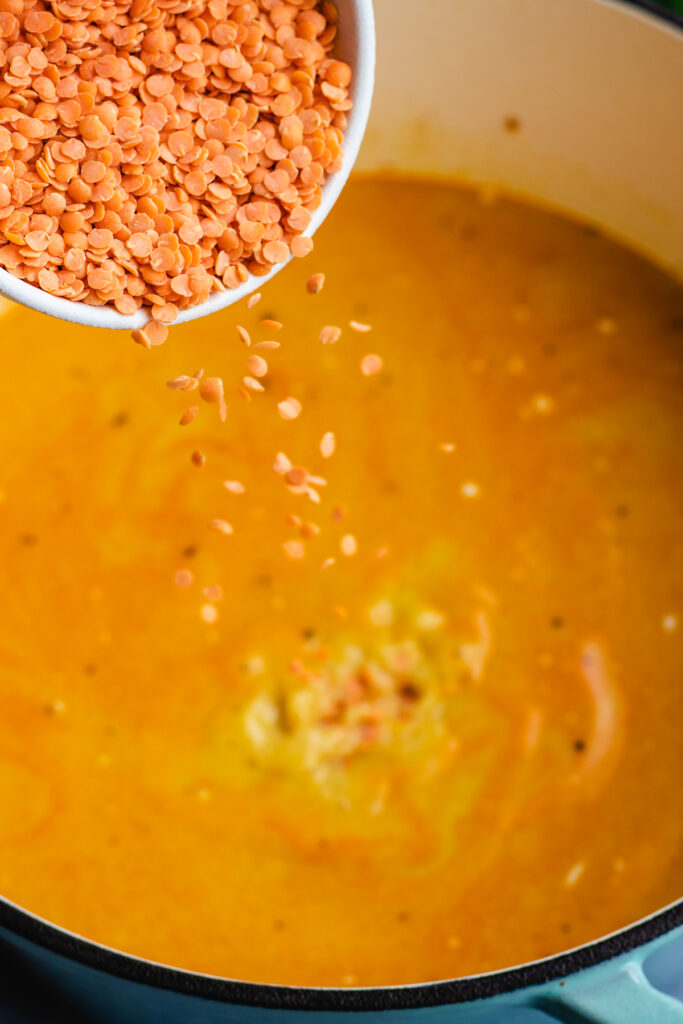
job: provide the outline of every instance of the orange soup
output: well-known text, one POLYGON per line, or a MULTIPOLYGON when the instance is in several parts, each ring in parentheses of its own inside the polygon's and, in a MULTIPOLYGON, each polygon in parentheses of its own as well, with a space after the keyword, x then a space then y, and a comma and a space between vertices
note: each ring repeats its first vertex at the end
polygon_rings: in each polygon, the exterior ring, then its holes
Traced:
POLYGON ((627 924, 680 896, 683 664, 682 291, 675 281, 593 230, 511 200, 488 205, 449 185, 361 178, 351 183, 305 264, 293 265, 265 287, 261 303, 176 328, 165 346, 146 353, 122 336, 56 323, 13 307, 2 316, 0 553, 5 575, 0 601, 0 892, 28 909, 94 940, 165 963, 247 980, 318 985, 408 983, 495 969, 558 952, 627 924), (227 422, 208 404, 185 428, 177 424, 193 397, 167 390, 165 380, 200 368, 226 381, 227 422), (282 323, 261 392, 247 403, 237 394, 247 353, 234 327, 243 323, 255 341, 277 337, 257 324, 266 317, 282 323), (327 482, 313 487, 321 501, 291 491, 273 467, 278 452, 327 482), (290 395, 302 403, 301 416, 286 422, 276 409, 290 395), (304 285, 314 270, 327 274, 323 292, 309 296, 304 285), (336 344, 319 343, 322 326, 343 328, 336 344), (323 458, 319 441, 333 432, 336 451, 323 458), (215 517, 231 524, 232 535, 208 528, 215 517))

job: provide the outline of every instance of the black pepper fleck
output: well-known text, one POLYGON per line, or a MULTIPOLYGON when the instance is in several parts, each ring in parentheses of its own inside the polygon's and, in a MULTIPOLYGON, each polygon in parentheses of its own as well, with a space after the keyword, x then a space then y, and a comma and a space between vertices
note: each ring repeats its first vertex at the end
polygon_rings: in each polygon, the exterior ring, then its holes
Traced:
POLYGON ((259 573, 252 576, 251 581, 255 586, 270 587, 273 583, 273 579, 272 575, 265 573, 259 573))
POLYGON ((398 691, 401 698, 410 702, 415 702, 419 700, 421 695, 420 688, 412 682, 408 681, 401 684, 398 691))

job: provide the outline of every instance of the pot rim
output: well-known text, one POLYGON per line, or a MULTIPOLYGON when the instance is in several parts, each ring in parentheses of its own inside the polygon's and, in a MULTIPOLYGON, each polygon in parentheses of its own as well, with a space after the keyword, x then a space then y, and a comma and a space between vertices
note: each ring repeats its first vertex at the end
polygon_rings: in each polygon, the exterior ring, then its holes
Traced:
MULTIPOLYGON (((622 929, 562 953, 509 968, 455 979, 406 985, 359 988, 320 988, 276 985, 233 980, 172 967, 132 955, 84 938, 30 912, 0 895, 0 926, 48 951, 104 973, 139 984, 222 1003, 276 1010, 357 1012, 416 1009, 422 1007, 455 1004, 496 996, 563 978, 634 950, 683 925, 683 898, 622 929)), ((650 0, 593 0, 613 6, 622 4, 668 24, 683 38, 683 15, 663 8, 650 0)))
POLYGON ((51 952, 101 972, 142 985, 226 1004, 247 1006, 273 1010, 356 1012, 404 1010, 462 1003, 497 996, 564 978, 640 947, 683 925, 683 898, 621 930, 556 955, 509 968, 448 980, 392 986, 329 988, 278 985, 234 980, 173 967, 122 952, 80 936, 47 921, 0 896, 0 926, 51 952))

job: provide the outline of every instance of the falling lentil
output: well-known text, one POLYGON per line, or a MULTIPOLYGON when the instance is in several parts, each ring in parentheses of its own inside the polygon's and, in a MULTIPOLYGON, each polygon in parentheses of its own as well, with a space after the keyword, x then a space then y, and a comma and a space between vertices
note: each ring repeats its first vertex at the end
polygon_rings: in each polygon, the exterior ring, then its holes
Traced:
POLYGON ((212 624, 216 622, 218 618, 218 610, 213 603, 206 603, 200 607, 200 617, 206 624, 212 624))
POLYGON ((480 495, 480 488, 476 483, 469 481, 462 484, 461 489, 461 494, 467 498, 474 498, 480 495))
POLYGON ((278 403, 278 410, 281 417, 286 420, 293 420, 299 417, 302 410, 301 403, 296 399, 290 397, 278 403))
POLYGON ((380 356, 375 354, 367 354, 362 358, 360 366, 362 374, 365 376, 371 376, 379 372, 382 368, 383 362, 380 356))
POLYGON ((290 540, 283 543, 282 547, 286 555, 293 560, 301 560, 305 555, 305 547, 302 541, 298 540, 290 540))
POLYGON ((257 355, 252 355, 247 360, 247 368, 250 374, 257 378, 266 376, 268 369, 268 364, 265 359, 257 355))
POLYGON ((294 466, 285 473, 285 481, 289 487, 300 487, 304 485, 308 478, 308 474, 305 468, 298 466, 294 466))
POLYGON ((199 393, 201 398, 208 403, 219 405, 219 414, 222 421, 225 421, 227 414, 226 405, 224 395, 224 386, 222 378, 218 377, 206 377, 199 382, 199 393))
POLYGON ((275 457, 273 467, 274 471, 279 475, 285 475, 292 467, 292 463, 284 453, 278 452, 275 457))
POLYGON ((356 554, 358 547, 356 539, 353 534, 345 534, 340 541, 340 547, 341 551, 346 557, 350 557, 356 554))
POLYGON ((315 273, 307 280, 306 289, 309 294, 314 295, 319 294, 323 289, 325 281, 325 273, 315 273))
POLYGON ((188 375, 181 375, 167 381, 167 386, 170 390, 187 391, 193 391, 199 386, 199 382, 195 377, 188 375))
POLYGON ((182 426, 185 426, 191 423, 195 419, 199 412, 199 406, 192 406, 187 409, 182 415, 179 420, 179 424, 182 426))
POLYGON ((233 529, 229 523, 223 519, 219 518, 215 518, 209 523, 210 527, 213 531, 223 535, 232 535, 233 529))
POLYGON ((335 450, 336 444, 335 434, 331 432, 326 432, 322 438, 319 445, 321 454, 325 459, 331 457, 335 450))
POLYGON ((334 344, 340 339, 342 332, 340 327, 327 325, 327 326, 323 327, 319 335, 319 339, 323 345, 329 345, 334 344))

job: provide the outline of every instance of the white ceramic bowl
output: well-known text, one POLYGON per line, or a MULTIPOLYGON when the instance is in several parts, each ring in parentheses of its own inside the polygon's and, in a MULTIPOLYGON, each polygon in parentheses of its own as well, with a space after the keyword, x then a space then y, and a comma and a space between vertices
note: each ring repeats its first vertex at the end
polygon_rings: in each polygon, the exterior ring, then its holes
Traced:
MULTIPOLYGON (((364 133, 370 110, 374 80, 375 58, 375 36, 372 0, 336 0, 339 13, 339 30, 334 52, 337 57, 351 64, 353 75, 350 92, 353 104, 344 138, 344 162, 341 170, 329 176, 323 187, 321 204, 314 214, 305 235, 313 235, 334 205, 354 165, 364 133)), ((96 327, 128 330, 143 326, 148 319, 148 312, 142 310, 128 317, 109 307, 94 306, 54 296, 0 268, 0 295, 40 312, 68 321, 96 327)), ((237 289, 214 292, 206 302, 181 312, 174 323, 183 323, 212 313, 231 305, 260 288, 286 264, 278 264, 267 275, 256 277, 250 275, 247 281, 237 289)))

